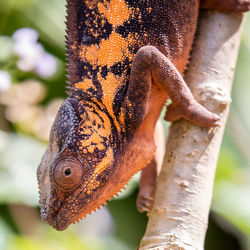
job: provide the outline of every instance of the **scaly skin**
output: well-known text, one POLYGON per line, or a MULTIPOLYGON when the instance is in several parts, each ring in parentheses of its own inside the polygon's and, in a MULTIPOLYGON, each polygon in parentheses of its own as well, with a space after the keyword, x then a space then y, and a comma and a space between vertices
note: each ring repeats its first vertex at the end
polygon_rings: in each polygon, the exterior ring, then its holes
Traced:
MULTIPOLYGON (((218 125, 219 117, 211 113, 195 101, 182 76, 187 64, 195 33, 199 6, 199 0, 182 1, 178 0, 143 0, 139 1, 127 0, 68 0, 67 34, 68 78, 68 97, 61 106, 51 130, 49 145, 44 155, 37 171, 40 190, 41 219, 48 221, 56 230, 64 230, 71 224, 102 205, 120 190, 135 173, 150 164, 155 154, 154 134, 156 122, 165 103, 167 98, 171 98, 172 102, 166 115, 167 120, 174 121, 182 117, 205 127, 210 127, 218 125)), ((202 2, 204 8, 210 8, 219 2, 221 10, 225 4, 227 12, 231 10, 225 1, 214 0, 202 2)), ((249 9, 249 1, 232 1, 242 12, 249 9), (240 9, 239 4, 245 5, 240 9)), ((137 202, 139 207, 146 211, 150 205, 140 196, 137 202)), ((141 194, 146 197, 148 191, 151 195, 156 181, 152 181, 152 187, 141 194)), ((154 174, 144 174, 145 176, 157 176, 154 174)), ((147 168, 149 172, 153 169, 147 168)))

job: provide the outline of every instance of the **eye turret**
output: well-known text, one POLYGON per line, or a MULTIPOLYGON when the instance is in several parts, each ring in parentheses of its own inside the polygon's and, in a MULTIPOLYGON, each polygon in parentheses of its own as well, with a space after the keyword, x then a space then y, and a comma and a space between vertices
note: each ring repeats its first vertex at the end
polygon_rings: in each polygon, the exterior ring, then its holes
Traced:
POLYGON ((57 187, 64 190, 64 191, 68 191, 74 189, 80 185, 82 181, 83 177, 83 168, 80 162, 76 159, 72 157, 66 157, 68 158, 63 158, 56 162, 52 175, 52 177, 57 187))

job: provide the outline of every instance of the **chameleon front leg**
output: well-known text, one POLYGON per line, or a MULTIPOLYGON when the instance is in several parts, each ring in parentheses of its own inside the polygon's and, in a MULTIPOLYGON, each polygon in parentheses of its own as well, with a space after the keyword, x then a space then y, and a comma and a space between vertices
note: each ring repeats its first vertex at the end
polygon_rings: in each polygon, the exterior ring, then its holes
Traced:
POLYGON ((200 6, 201 8, 212 9, 212 8, 220 11, 231 12, 242 12, 249 11, 250 9, 250 0, 201 0, 200 2, 200 6))
POLYGON ((153 203, 155 190, 157 181, 162 165, 165 152, 165 148, 164 129, 162 124, 158 119, 158 121, 156 125, 154 137, 154 141, 156 146, 156 150, 154 159, 151 161, 149 165, 142 169, 142 172, 140 180, 139 192, 137 198, 137 202, 136 200, 138 210, 142 212, 151 210, 153 203))
POLYGON ((163 107, 157 107, 157 102, 161 97, 162 91, 158 91, 157 88, 163 90, 170 98, 172 102, 168 107, 166 115, 166 120, 173 121, 184 118, 197 124, 204 127, 211 127, 219 125, 219 116, 210 112, 196 101, 180 73, 178 71, 168 58, 163 54, 154 46, 144 46, 138 50, 134 59, 131 71, 130 80, 127 95, 128 102, 130 103, 129 107, 131 115, 130 114, 131 119, 127 122, 132 126, 143 122, 147 115, 151 113, 156 113, 152 122, 156 123, 159 111, 158 109, 163 107))

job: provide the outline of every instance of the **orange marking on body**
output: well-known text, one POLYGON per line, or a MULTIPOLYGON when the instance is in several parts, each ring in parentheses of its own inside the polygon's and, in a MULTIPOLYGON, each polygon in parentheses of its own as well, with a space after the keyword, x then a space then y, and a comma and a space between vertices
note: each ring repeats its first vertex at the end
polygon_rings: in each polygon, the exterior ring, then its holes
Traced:
POLYGON ((104 5, 106 4, 99 2, 97 5, 98 11, 102 16, 106 17, 107 15, 107 6, 104 5))
MULTIPOLYGON (((104 128, 99 128, 98 131, 99 133, 100 131, 103 136, 108 138, 111 133, 111 123, 108 117, 104 112, 100 110, 96 107, 95 110, 103 120, 104 122, 104 128)), ((103 103, 99 102, 98 99, 94 98, 93 97, 93 101, 97 103, 100 107, 103 107, 103 103)))
POLYGON ((74 43, 71 47, 71 48, 73 51, 77 49, 76 43, 74 43))
MULTIPOLYGON (((101 183, 95 179, 93 180, 91 180, 87 186, 86 189, 87 187, 86 192, 87 194, 91 194, 93 189, 95 189, 100 186, 101 183)), ((93 177, 96 178, 96 177, 97 176, 93 177)))
POLYGON ((99 50, 98 45, 94 44, 90 45, 92 46, 80 45, 79 48, 80 46, 79 53, 79 57, 82 61, 86 61, 90 63, 91 65, 96 66, 97 66, 97 62, 99 50))
POLYGON ((93 145, 88 147, 88 152, 92 154, 93 152, 94 154, 94 151, 95 147, 93 145))
POLYGON ((98 3, 97 6, 99 14, 106 18, 107 18, 108 22, 113 25, 115 26, 122 25, 125 21, 129 19, 130 16, 132 11, 130 7, 129 9, 124 0, 111 0, 109 4, 106 0, 102 3, 98 3))
POLYGON ((109 72, 106 78, 101 83, 103 92, 103 96, 102 99, 103 103, 106 107, 109 113, 113 113, 113 110, 112 105, 117 88, 120 81, 116 78, 119 78, 114 75, 114 74, 109 72))
POLYGON ((90 63, 94 65, 95 63, 96 65, 99 51, 98 45, 94 44, 89 47, 87 47, 86 52, 86 58, 90 63))
POLYGON ((105 22, 104 20, 101 20, 102 28, 104 26, 105 22))
POLYGON ((98 150, 104 150, 105 148, 105 146, 101 143, 97 145, 98 150))
POLYGON ((124 0, 111 0, 107 16, 108 22, 115 26, 122 25, 127 19, 128 21, 131 11, 127 6, 124 0))
POLYGON ((75 84, 75 87, 83 90, 87 90, 91 88, 94 88, 92 89, 96 90, 96 88, 91 79, 84 79, 84 80, 75 84))
POLYGON ((98 0, 87 0, 85 1, 86 5, 86 7, 87 5, 90 10, 95 8, 98 2, 98 0))
POLYGON ((103 39, 100 44, 100 48, 98 56, 98 65, 103 66, 107 65, 107 67, 111 67, 114 63, 120 62, 128 56, 129 56, 128 43, 125 38, 124 38, 119 34, 113 31, 110 35, 108 39, 106 40, 103 39))
POLYGON ((106 155, 102 160, 96 167, 94 171, 94 174, 93 175, 99 174, 103 171, 109 166, 110 166, 113 161, 113 152, 111 148, 109 148, 106 153, 106 155))
POLYGON ((103 140, 97 133, 93 133, 90 138, 90 139, 93 143, 98 144, 102 142, 103 142, 103 140))
POLYGON ((121 125, 122 123, 122 126, 125 126, 125 111, 123 107, 122 107, 120 112, 119 121, 121 125))
POLYGON ((116 92, 118 87, 122 81, 121 77, 116 76, 112 73, 109 72, 106 78, 101 81, 101 84, 103 92, 102 102, 106 107, 113 120, 118 131, 119 133, 121 129, 120 126, 120 125, 115 116, 113 110, 113 101, 115 97, 116 92))
MULTIPOLYGON (((101 136, 106 138, 108 139, 111 133, 111 123, 108 117, 104 112, 100 110, 95 106, 94 108, 98 115, 94 113, 92 113, 93 109, 93 107, 85 107, 86 110, 88 114, 88 119, 90 119, 86 121, 86 117, 81 117, 83 118, 85 127, 91 126, 93 129, 93 131, 89 131, 84 129, 84 133, 91 135, 89 136, 91 137, 87 140, 89 141, 84 140, 80 143, 83 143, 82 147, 85 147, 90 146, 91 142, 92 142, 98 145, 102 143, 103 143, 103 138, 102 140, 101 136), (93 127, 93 125, 92 125, 94 121, 97 123, 96 127, 93 127), (102 126, 98 129, 98 124, 102 126), (100 118, 101 116, 102 120, 100 118), (96 129, 97 132, 95 132, 96 129)), ((102 108, 103 104, 101 103, 96 99, 93 100, 99 104, 102 108)), ((92 105, 94 105, 93 102, 92 105)))
POLYGON ((81 143, 82 147, 87 147, 91 145, 91 141, 89 140, 82 140, 81 143))
POLYGON ((106 153, 106 155, 96 167, 95 166, 94 172, 91 177, 91 179, 87 185, 86 186, 86 191, 84 191, 88 194, 91 194, 92 190, 97 188, 101 183, 95 179, 101 173, 108 167, 112 164, 114 159, 113 152, 111 148, 109 148, 106 153))
POLYGON ((85 60, 85 58, 87 46, 83 45, 80 45, 79 48, 79 54, 80 60, 81 58, 84 62, 85 60))

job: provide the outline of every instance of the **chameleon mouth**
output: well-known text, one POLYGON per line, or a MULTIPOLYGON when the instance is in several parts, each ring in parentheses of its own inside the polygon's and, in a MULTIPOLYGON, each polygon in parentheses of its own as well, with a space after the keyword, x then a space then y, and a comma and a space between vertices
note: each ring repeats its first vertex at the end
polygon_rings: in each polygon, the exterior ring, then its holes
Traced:
POLYGON ((70 224, 71 223, 66 220, 60 220, 60 221, 50 218, 52 217, 47 217, 49 218, 46 218, 46 221, 55 229, 59 231, 64 231, 70 224))

